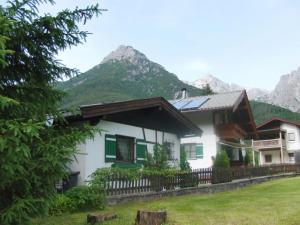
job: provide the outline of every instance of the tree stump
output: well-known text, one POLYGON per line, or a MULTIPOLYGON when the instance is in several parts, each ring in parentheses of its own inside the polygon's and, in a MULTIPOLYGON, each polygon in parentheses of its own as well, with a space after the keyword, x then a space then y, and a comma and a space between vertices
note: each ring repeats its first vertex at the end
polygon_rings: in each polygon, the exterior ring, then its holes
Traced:
POLYGON ((137 213, 136 222, 135 220, 135 225, 161 225, 166 223, 167 217, 167 212, 162 210, 160 211, 154 211, 142 210, 138 210, 137 213))
POLYGON ((108 220, 116 219, 117 217, 117 215, 115 214, 100 214, 96 215, 92 214, 88 214, 87 217, 87 222, 88 224, 92 224, 101 223, 108 220))

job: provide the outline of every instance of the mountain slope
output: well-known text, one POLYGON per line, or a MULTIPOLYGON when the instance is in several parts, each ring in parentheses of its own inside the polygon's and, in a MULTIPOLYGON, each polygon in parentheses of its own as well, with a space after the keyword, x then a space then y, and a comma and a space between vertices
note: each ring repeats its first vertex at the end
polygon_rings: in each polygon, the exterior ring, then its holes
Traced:
POLYGON ((300 110, 300 67, 296 70, 291 72, 291 73, 281 76, 280 80, 274 89, 269 96, 265 101, 282 107, 287 108, 295 112, 299 112, 300 110))
POLYGON ((257 125, 258 125, 268 120, 269 120, 273 117, 279 117, 283 119, 292 120, 290 121, 300 122, 300 114, 278 106, 266 103, 255 101, 250 101, 250 103, 255 121, 257 125))
MULTIPOLYGON (((168 72, 160 65, 149 60, 145 55, 129 46, 121 46, 102 60, 102 62, 88 71, 80 75, 65 82, 60 83, 58 87, 69 94, 65 97, 62 105, 65 107, 96 103, 102 103, 125 100, 158 96, 162 96, 168 99, 173 99, 174 95, 183 87, 186 87, 191 96, 202 95, 202 90, 181 81, 173 74, 168 72)), ((259 124, 275 116, 296 121, 300 121, 300 114, 292 112, 286 109, 273 105, 261 102, 251 101, 252 109, 256 123, 259 124)), ((212 80, 221 93, 229 90, 226 88, 241 89, 238 85, 226 85, 226 83, 210 75, 206 80, 212 80)))
POLYGON ((190 85, 186 84, 178 79, 177 76, 167 71, 160 65, 151 61, 142 53, 129 46, 120 46, 119 48, 104 58, 102 62, 88 71, 78 76, 60 84, 59 83, 59 88, 67 92, 67 95, 64 99, 63 106, 76 106, 84 104, 100 103, 127 100, 132 99, 153 97, 160 96, 164 97, 168 99, 172 99, 176 93, 184 87, 188 89, 191 96, 201 95, 201 90, 190 85))
POLYGON ((213 91, 217 93, 228 92, 233 91, 246 89, 249 99, 255 100, 259 100, 267 98, 264 96, 268 95, 268 91, 257 88, 248 88, 240 86, 236 84, 231 83, 227 83, 221 80, 214 76, 209 74, 210 75, 203 76, 200 78, 191 83, 191 85, 196 86, 194 87, 203 88, 207 83, 211 87, 213 91))
POLYGON ((286 74, 281 76, 280 80, 276 86, 273 91, 269 92, 258 88, 247 88, 234 84, 230 84, 223 81, 211 75, 204 76, 191 83, 194 86, 200 88, 207 84, 211 85, 212 90, 219 93, 224 92, 238 90, 243 89, 247 89, 247 92, 249 99, 267 103, 279 106, 290 110, 294 112, 300 112, 300 66, 297 70, 290 72, 292 73, 286 74))

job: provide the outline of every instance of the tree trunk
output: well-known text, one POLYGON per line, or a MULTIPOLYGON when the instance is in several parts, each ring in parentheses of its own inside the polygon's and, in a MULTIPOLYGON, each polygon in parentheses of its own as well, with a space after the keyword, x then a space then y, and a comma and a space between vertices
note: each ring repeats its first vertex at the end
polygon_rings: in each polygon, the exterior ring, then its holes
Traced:
POLYGON ((166 223, 167 217, 167 212, 165 211, 152 211, 142 210, 138 210, 137 213, 136 222, 135 220, 135 225, 161 225, 165 223, 166 223))
POLYGON ((97 214, 99 215, 92 214, 88 214, 87 217, 87 222, 88 224, 92 224, 101 223, 108 220, 116 219, 117 217, 117 215, 115 214, 97 214))

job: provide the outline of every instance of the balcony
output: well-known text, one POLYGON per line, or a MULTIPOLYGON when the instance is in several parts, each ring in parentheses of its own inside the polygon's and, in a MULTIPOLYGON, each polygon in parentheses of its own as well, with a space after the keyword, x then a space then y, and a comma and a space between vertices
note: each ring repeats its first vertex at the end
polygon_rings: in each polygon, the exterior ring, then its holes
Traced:
POLYGON ((283 139, 278 138, 276 139, 261 140, 253 141, 253 147, 256 149, 266 149, 266 150, 268 149, 281 148, 281 144, 285 149, 286 145, 285 140, 283 139))
POLYGON ((243 138, 246 136, 246 132, 238 125, 234 123, 230 123, 226 124, 216 125, 215 128, 217 135, 222 139, 238 139, 243 138))

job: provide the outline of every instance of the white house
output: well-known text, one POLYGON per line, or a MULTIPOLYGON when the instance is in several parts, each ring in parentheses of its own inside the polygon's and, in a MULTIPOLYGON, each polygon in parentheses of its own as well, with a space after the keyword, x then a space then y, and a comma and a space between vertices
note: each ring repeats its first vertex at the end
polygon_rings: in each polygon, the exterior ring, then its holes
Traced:
POLYGON ((259 161, 260 165, 278 164, 287 163, 295 163, 295 152, 300 151, 300 124, 291 121, 278 118, 273 118, 268 121, 256 127, 259 135, 259 140, 253 141, 253 148, 257 150, 260 156, 259 161))
POLYGON ((202 131, 167 101, 163 98, 153 98, 149 99, 144 99, 104 104, 87 105, 80 107, 81 115, 71 119, 71 122, 90 121, 91 124, 98 126, 102 130, 101 134, 97 134, 93 139, 89 139, 79 146, 80 154, 76 155, 77 160, 70 165, 70 170, 74 172, 79 172, 78 179, 78 183, 81 184, 88 180, 90 175, 98 168, 114 166, 119 167, 136 167, 142 165, 146 159, 147 152, 153 153, 153 146, 157 143, 167 145, 169 162, 173 166, 178 166, 180 158, 180 138, 186 135, 201 135, 202 131))
POLYGON ((213 163, 213 159, 216 155, 218 150, 222 148, 226 151, 230 159, 232 166, 237 166, 242 164, 242 159, 245 152, 244 150, 246 146, 243 142, 245 138, 252 138, 256 137, 256 128, 246 92, 247 91, 238 91, 204 96, 188 97, 184 88, 180 99, 169 101, 189 119, 202 129, 203 132, 201 136, 193 136, 182 138, 181 143, 187 154, 190 164, 193 169, 211 167, 213 163))

